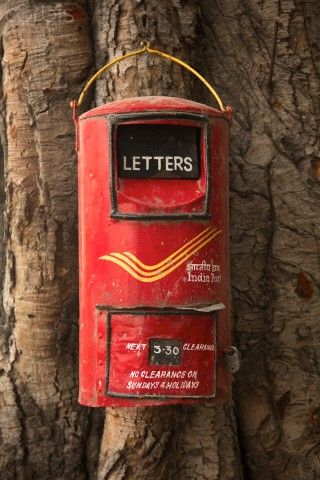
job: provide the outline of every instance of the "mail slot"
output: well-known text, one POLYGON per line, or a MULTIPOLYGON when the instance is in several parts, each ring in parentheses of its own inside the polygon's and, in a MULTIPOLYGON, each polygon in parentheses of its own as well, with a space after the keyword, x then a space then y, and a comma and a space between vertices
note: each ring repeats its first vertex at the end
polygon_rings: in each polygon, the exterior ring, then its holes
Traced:
POLYGON ((230 109, 217 109, 185 99, 158 96, 122 99, 93 109, 75 117, 79 163, 80 332, 80 403, 90 406, 137 406, 209 402, 219 403, 229 399, 231 375, 224 358, 231 349, 228 206, 228 166, 230 109))
POLYGON ((177 125, 173 124, 169 125, 156 123, 146 123, 142 124, 133 124, 119 126, 117 138, 117 151, 119 175, 120 178, 142 178, 165 179, 198 179, 200 175, 199 167, 200 135, 200 130, 197 126, 187 125, 177 125))

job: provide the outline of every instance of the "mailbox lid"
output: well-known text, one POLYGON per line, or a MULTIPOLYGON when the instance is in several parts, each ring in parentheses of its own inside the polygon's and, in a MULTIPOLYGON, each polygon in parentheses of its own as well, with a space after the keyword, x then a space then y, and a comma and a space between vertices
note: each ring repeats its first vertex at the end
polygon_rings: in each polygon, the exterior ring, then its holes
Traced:
POLYGON ((205 115, 224 118, 228 121, 230 121, 230 112, 226 111, 222 112, 210 106, 189 100, 176 97, 158 96, 145 96, 143 97, 134 97, 115 101, 92 109, 80 115, 79 119, 80 121, 85 119, 97 116, 120 113, 127 113, 141 111, 151 111, 155 112, 162 111, 188 111, 205 115))

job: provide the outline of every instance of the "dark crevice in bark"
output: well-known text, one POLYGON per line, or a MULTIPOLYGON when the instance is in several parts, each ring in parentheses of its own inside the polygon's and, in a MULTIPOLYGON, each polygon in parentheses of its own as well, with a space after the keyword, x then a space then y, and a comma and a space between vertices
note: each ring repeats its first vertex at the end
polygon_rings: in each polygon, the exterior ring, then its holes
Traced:
POLYGON ((273 79, 275 64, 278 35, 279 23, 276 19, 275 26, 274 41, 272 51, 270 70, 268 82, 268 86, 270 91, 270 95, 272 96, 273 90, 273 79))
POLYGON ((17 385, 17 379, 14 374, 9 374, 10 379, 15 397, 16 404, 18 408, 19 413, 19 417, 21 428, 21 438, 20 440, 21 444, 21 448, 23 452, 22 458, 20 460, 21 464, 24 474, 24 478, 28 480, 33 478, 34 472, 30 469, 28 467, 30 455, 28 445, 29 442, 26 423, 27 421, 27 415, 24 410, 23 402, 21 397, 21 393, 17 385))

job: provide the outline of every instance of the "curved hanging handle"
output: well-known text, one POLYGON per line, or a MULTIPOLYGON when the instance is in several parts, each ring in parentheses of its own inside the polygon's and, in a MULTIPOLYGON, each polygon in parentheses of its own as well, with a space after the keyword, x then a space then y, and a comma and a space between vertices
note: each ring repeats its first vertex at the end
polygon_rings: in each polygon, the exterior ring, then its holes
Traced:
POLYGON ((97 71, 89 80, 84 87, 79 97, 78 101, 75 100, 70 103, 75 112, 76 107, 81 105, 87 92, 98 76, 105 71, 115 64, 130 57, 138 55, 145 53, 156 55, 169 60, 179 65, 187 70, 196 76, 209 90, 216 100, 222 112, 229 110, 229 106, 225 108, 220 97, 213 87, 209 83, 207 80, 194 69, 192 67, 181 60, 168 54, 158 50, 150 48, 149 43, 140 49, 136 50, 115 58, 109 62, 97 71))

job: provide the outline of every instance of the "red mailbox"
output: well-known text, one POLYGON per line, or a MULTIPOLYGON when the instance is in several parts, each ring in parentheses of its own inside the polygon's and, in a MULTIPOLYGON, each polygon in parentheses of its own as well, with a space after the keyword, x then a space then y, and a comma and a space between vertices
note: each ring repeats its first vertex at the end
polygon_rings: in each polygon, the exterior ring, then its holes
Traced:
MULTIPOLYGON (((80 403, 90 406, 139 406, 178 403, 220 402, 228 399, 230 394, 230 372, 225 358, 235 351, 231 344, 229 281, 228 182, 228 163, 230 110, 219 111, 206 105, 183 99, 167 97, 142 97, 116 101, 91 110, 76 118, 79 164, 80 311, 80 403)), ((145 47, 141 51, 158 52, 145 47)))

